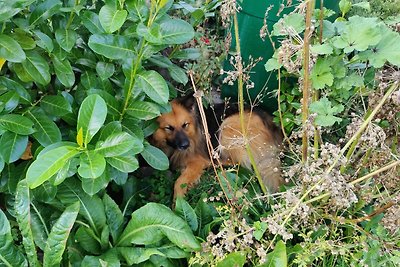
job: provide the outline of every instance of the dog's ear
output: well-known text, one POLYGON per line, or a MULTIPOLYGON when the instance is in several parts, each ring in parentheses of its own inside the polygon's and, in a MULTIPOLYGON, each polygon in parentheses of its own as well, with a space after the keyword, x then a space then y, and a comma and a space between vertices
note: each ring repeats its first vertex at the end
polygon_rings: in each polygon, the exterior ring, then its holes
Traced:
POLYGON ((185 108, 191 112, 195 111, 196 107, 196 101, 194 96, 192 95, 194 94, 189 94, 187 95, 182 97, 178 99, 178 103, 185 107, 185 108))

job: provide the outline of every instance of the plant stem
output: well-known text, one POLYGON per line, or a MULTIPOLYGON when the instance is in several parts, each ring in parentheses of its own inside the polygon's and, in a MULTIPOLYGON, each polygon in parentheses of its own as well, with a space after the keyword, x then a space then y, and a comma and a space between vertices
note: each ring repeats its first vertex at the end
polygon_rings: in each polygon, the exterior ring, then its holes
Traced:
POLYGON ((306 26, 304 35, 303 52, 303 59, 304 57, 303 68, 304 73, 303 82, 303 90, 302 113, 302 123, 303 127, 302 148, 302 161, 304 164, 307 160, 308 154, 308 142, 307 123, 309 112, 308 107, 309 103, 309 92, 311 85, 309 74, 310 70, 309 69, 310 45, 311 29, 311 23, 312 13, 314 9, 315 0, 310 0, 307 2, 306 19, 306 26))

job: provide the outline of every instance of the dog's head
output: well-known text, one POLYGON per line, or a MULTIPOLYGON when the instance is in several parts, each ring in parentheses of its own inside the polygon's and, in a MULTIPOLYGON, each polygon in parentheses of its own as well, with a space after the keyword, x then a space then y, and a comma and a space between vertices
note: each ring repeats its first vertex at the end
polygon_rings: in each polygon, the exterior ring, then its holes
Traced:
POLYGON ((162 114, 157 120, 159 127, 154 133, 152 138, 156 145, 165 149, 167 146, 174 149, 182 150, 187 150, 192 144, 194 139, 198 138, 197 128, 197 124, 194 107, 194 97, 187 98, 176 99, 171 102, 171 112, 162 114))

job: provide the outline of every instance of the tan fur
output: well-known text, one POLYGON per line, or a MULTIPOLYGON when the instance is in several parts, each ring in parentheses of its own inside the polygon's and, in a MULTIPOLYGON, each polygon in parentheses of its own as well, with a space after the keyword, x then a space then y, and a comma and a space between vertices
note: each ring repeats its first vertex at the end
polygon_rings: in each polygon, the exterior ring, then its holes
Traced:
MULTIPOLYGON (((170 163, 172 168, 181 170, 181 174, 175 183, 174 190, 174 199, 178 196, 184 196, 189 188, 197 183, 205 169, 210 166, 211 162, 208 156, 205 142, 205 138, 200 124, 197 120, 193 110, 189 110, 176 101, 171 102, 172 111, 161 115, 157 120, 160 126, 153 135, 150 141, 154 145, 162 149, 170 159, 170 163), (183 150, 174 149, 166 142, 174 140, 177 131, 182 131, 186 134, 190 141, 189 149, 183 150), (173 131, 168 130, 169 125, 176 129, 173 131), (188 123, 187 127, 181 128, 186 123, 188 123)), ((246 141, 250 146, 251 150, 256 163, 263 178, 264 183, 271 192, 276 192, 283 182, 280 173, 279 146, 280 142, 280 136, 270 128, 268 123, 259 116, 246 111, 245 116, 246 131, 247 139, 243 137, 238 114, 232 115, 225 119, 221 125, 219 133, 219 139, 220 145, 219 149, 221 158, 225 163, 236 164, 241 164, 247 168, 252 168, 245 147, 246 141)))

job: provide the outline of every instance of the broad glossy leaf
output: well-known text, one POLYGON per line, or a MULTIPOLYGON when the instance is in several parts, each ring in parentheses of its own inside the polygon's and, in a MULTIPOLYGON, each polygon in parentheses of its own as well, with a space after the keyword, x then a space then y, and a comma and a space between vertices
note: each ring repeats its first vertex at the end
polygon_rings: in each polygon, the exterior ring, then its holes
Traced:
POLYGON ((243 267, 246 262, 246 252, 242 251, 234 251, 236 252, 232 252, 225 256, 221 261, 217 263, 216 267, 229 267, 233 266, 238 267, 243 267))
POLYGON ((31 227, 30 198, 30 193, 25 179, 19 182, 17 188, 15 199, 15 207, 16 217, 18 224, 19 229, 20 229, 23 240, 23 244, 30 266, 40 266, 37 256, 36 245, 35 245, 31 227))
POLYGON ((273 251, 267 254, 265 263, 259 266, 260 267, 286 267, 287 265, 287 258, 286 247, 285 243, 281 240, 279 241, 278 241, 273 251))
POLYGON ((122 172, 127 172, 127 173, 135 171, 139 166, 139 164, 136 158, 133 153, 126 153, 128 154, 108 158, 106 159, 109 164, 113 167, 122 172))
POLYGON ((4 212, 0 208, 0 253, 1 257, 0 259, 0 263, 4 263, 5 265, 10 267, 15 266, 27 267, 28 263, 23 255, 18 248, 14 245, 13 241, 13 237, 12 237, 10 224, 4 212))
POLYGON ((121 133, 116 133, 107 137, 104 141, 99 141, 96 145, 96 152, 98 152, 106 157, 110 157, 122 155, 130 150, 135 147, 143 147, 141 140, 125 132, 119 132, 121 133))
POLYGON ((188 81, 188 77, 185 70, 181 68, 174 64, 173 64, 167 68, 171 76, 171 78, 175 80, 175 81, 184 85, 186 85, 188 81))
POLYGON ((22 49, 26 50, 30 50, 35 48, 36 46, 36 44, 34 40, 31 36, 31 35, 27 33, 27 32, 21 29, 17 28, 18 29, 14 29, 14 31, 12 35, 11 35, 13 39, 19 43, 22 49))
POLYGON ((95 89, 91 89, 87 91, 88 95, 95 94, 96 94, 102 97, 105 101, 106 102, 109 114, 115 116, 120 116, 120 104, 114 96, 103 90, 95 89))
POLYGON ((108 33, 112 33, 120 29, 121 27, 124 23, 126 19, 127 15, 127 11, 125 10, 118 10, 114 7, 109 5, 103 5, 99 12, 99 19, 102 26, 105 30, 108 33))
POLYGON ((128 0, 127 2, 126 0, 126 5, 129 12, 129 18, 133 20, 135 22, 140 21, 144 23, 148 18, 149 14, 149 8, 145 0, 128 0))
POLYGON ((57 29, 55 32, 55 37, 57 42, 60 46, 63 49, 69 53, 74 46, 76 42, 78 36, 76 32, 74 30, 68 29, 57 29))
POLYGON ((47 19, 57 12, 60 8, 61 8, 62 4, 60 0, 47 0, 42 3, 38 5, 36 5, 34 10, 32 11, 30 15, 29 22, 31 26, 47 19))
POLYGON ((65 162, 78 155, 80 152, 76 147, 72 146, 61 146, 48 151, 34 161, 30 166, 27 171, 26 177, 28 184, 30 188, 34 188, 40 185, 49 179, 55 174, 64 166, 65 162))
POLYGON ((103 80, 110 78, 114 73, 115 72, 115 68, 114 64, 105 62, 98 62, 96 65, 96 71, 100 78, 103 80))
POLYGON ((95 152, 97 151, 89 150, 91 151, 86 151, 81 154, 80 159, 80 165, 78 169, 78 174, 84 178, 96 178, 100 176, 104 173, 105 169, 106 163, 104 156, 102 154, 95 152))
POLYGON ((26 58, 25 52, 21 48, 20 44, 11 37, 5 34, 0 34, 0 58, 3 58, 11 62, 23 62, 26 58))
POLYGON ((150 71, 146 71, 138 73, 136 79, 137 86, 139 86, 151 99, 157 103, 162 104, 167 103, 169 98, 169 91, 168 86, 166 82, 162 76, 155 71, 151 70, 150 71))
POLYGON ((184 60, 194 60, 198 59, 201 55, 201 53, 199 49, 197 48, 185 48, 187 49, 183 49, 176 52, 172 55, 172 58, 184 60))
POLYGON ((8 115, 4 115, 0 116, 0 126, 5 129, 18 134, 23 135, 28 135, 34 133, 35 130, 31 127, 33 127, 33 122, 29 119, 28 118, 21 115, 15 114, 6 114, 8 115))
POLYGON ((36 188, 32 190, 33 199, 34 199, 41 202, 46 203, 53 201, 57 193, 57 187, 48 181, 45 181, 40 187, 36 187, 36 188))
POLYGON ((15 133, 7 131, 1 136, 0 141, 0 153, 3 160, 7 163, 11 163, 17 161, 23 154, 28 144, 28 136, 19 135, 15 133))
POLYGON ((156 248, 129 247, 119 247, 118 250, 121 255, 125 260, 128 264, 130 266, 139 264, 144 262, 150 259, 151 256, 155 255, 166 256, 156 248))
POLYGON ((108 184, 111 180, 109 173, 110 172, 106 169, 99 177, 93 178, 86 178, 82 179, 82 187, 85 192, 89 195, 92 196, 99 192, 100 190, 105 189, 108 184))
POLYGON ((101 249, 99 242, 96 240, 96 236, 92 230, 91 229, 84 226, 80 226, 75 235, 76 240, 82 248, 88 252, 93 254, 97 254, 101 249))
POLYGON ((93 51, 110 59, 123 59, 130 58, 134 57, 136 53, 133 48, 133 40, 131 40, 125 36, 114 35, 108 34, 95 34, 90 36, 88 43, 89 46, 93 51))
POLYGON ((106 139, 110 136, 114 134, 122 132, 122 126, 120 121, 114 121, 105 125, 101 130, 100 135, 98 140, 100 141, 104 141, 106 139))
POLYGON ((107 220, 107 224, 109 228, 112 238, 114 242, 117 241, 117 240, 122 232, 122 228, 124 221, 124 217, 121 211, 118 206, 111 197, 109 197, 106 193, 103 197, 103 202, 106 216, 107 220))
POLYGON ((179 19, 167 19, 169 20, 165 20, 160 23, 160 32, 163 44, 182 44, 187 42, 194 38, 194 30, 192 26, 187 22, 183 20, 179 19))
POLYGON ((151 145, 145 145, 144 149, 141 153, 141 154, 148 164, 152 167, 159 170, 165 170, 169 168, 169 161, 166 155, 159 149, 151 145))
POLYGON ((1 111, 0 109, 0 113, 10 113, 18 106, 19 102, 19 96, 16 91, 11 91, 11 90, 1 95, 0 96, 0 103, 2 103, 3 110, 1 111))
POLYGON ((82 21, 84 26, 91 32, 89 33, 95 34, 104 33, 104 30, 100 23, 99 17, 98 14, 95 13, 90 11, 85 11, 80 17, 82 21))
POLYGON ((7 90, 11 90, 16 91, 21 99, 27 103, 31 103, 31 97, 27 90, 20 84, 12 80, 5 77, 0 77, 0 88, 7 88, 7 90))
POLYGON ((0 152, 0 174, 4 168, 5 164, 4 160, 0 152))
POLYGON ((188 223, 192 230, 193 231, 197 231, 198 227, 198 223, 197 216, 194 210, 187 201, 185 201, 182 197, 178 197, 176 200, 176 204, 175 211, 178 215, 188 223))
POLYGON ((44 147, 61 141, 61 133, 59 128, 41 109, 37 108, 33 108, 27 112, 28 117, 33 121, 36 131, 33 135, 38 142, 44 147))
POLYGON ((33 31, 36 36, 36 44, 40 47, 44 49, 48 52, 52 52, 54 48, 53 40, 47 35, 40 31, 36 30, 34 31, 33 31))
POLYGON ((57 77, 62 84, 67 87, 71 87, 74 85, 75 81, 75 75, 73 71, 70 63, 67 59, 61 60, 56 56, 52 56, 52 60, 57 77))
POLYGON ((40 54, 35 51, 27 51, 26 54, 26 60, 22 62, 22 66, 24 70, 28 73, 32 80, 33 81, 41 85, 46 85, 50 83, 51 75, 50 77, 49 66, 47 62, 40 54))
POLYGON ((144 101, 132 101, 129 105, 126 110, 127 114, 135 118, 143 120, 149 120, 157 117, 161 114, 160 113, 158 106, 153 103, 144 101))
POLYGON ((46 246, 44 252, 43 263, 43 267, 58 266, 61 262, 62 258, 70 232, 74 224, 80 208, 79 202, 77 202, 67 207, 60 217, 53 226, 48 238, 46 242, 46 246))
POLYGON ((194 236, 186 222, 178 216, 173 213, 170 209, 163 205, 154 203, 149 203, 132 213, 132 217, 121 236, 118 242, 118 246, 126 246, 133 244, 147 245, 157 243, 166 237, 173 243, 185 250, 191 251, 200 249, 201 247, 199 243, 194 236))
POLYGON ((90 95, 86 97, 84 101, 83 101, 79 110, 78 116, 77 131, 79 131, 82 127, 83 131, 83 142, 85 146, 90 142, 93 137, 99 130, 103 125, 106 118, 107 112, 107 107, 105 102, 99 95, 93 94, 95 95, 90 95))

